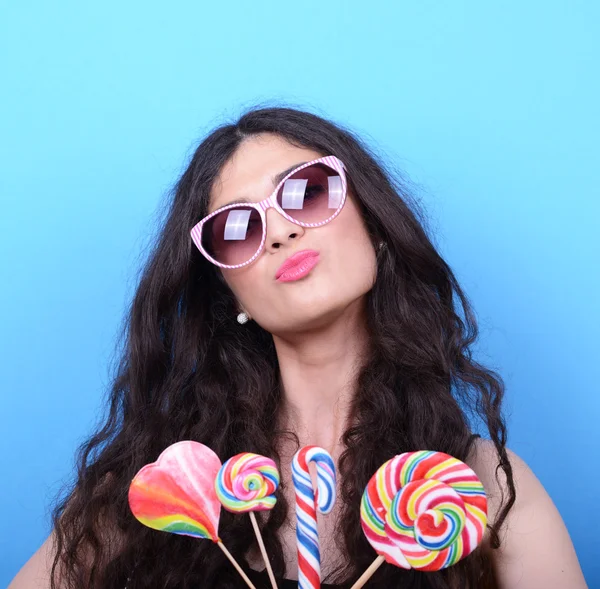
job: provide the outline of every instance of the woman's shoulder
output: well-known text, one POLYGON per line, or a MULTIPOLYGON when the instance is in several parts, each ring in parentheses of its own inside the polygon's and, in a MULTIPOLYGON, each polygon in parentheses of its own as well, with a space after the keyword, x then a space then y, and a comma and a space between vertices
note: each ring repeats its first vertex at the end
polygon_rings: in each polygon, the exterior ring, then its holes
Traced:
MULTIPOLYGON (((38 549, 31 556, 20 570, 9 586, 9 589, 47 589, 50 585, 52 569, 59 545, 58 539, 59 533, 55 527, 38 549)), ((97 524, 94 530, 98 541, 103 548, 104 558, 109 559, 125 547, 126 539, 106 510, 97 515, 97 524)), ((71 494, 66 509, 72 508, 75 501, 81 502, 87 499, 76 487, 71 494)), ((116 478, 112 473, 108 473, 92 491, 97 492, 113 482, 116 478)), ((94 557, 92 547, 88 547, 80 552, 82 558, 85 564, 90 566, 94 557)), ((61 529, 65 527, 65 512, 63 512, 57 524, 61 529)), ((59 588, 64 584, 59 569, 55 577, 59 588)), ((63 551, 66 538, 63 529, 62 539, 63 551)))
POLYGON ((507 462, 515 484, 515 491, 522 501, 528 501, 532 493, 539 492, 540 483, 527 463, 515 452, 506 446, 506 459, 501 457, 493 441, 488 439, 478 437, 473 440, 465 463, 475 472, 485 488, 488 499, 488 520, 494 520, 503 498, 508 499, 509 487, 506 470, 501 467, 507 462))
POLYGON ((498 532, 501 544, 498 549, 491 549, 489 528, 485 531, 482 547, 492 558, 499 585, 503 587, 521 586, 542 586, 553 589, 560 587, 586 587, 575 551, 567 529, 556 507, 543 485, 523 458, 511 449, 506 448, 506 459, 500 457, 494 443, 487 439, 476 439, 465 461, 477 475, 485 488, 488 499, 488 522, 494 525, 501 511, 510 501, 510 490, 506 471, 512 473, 515 491, 515 498, 498 532))
POLYGON ((8 587, 8 589, 47 589, 50 585, 50 576, 55 553, 56 537, 55 532, 52 532, 32 556, 27 561, 19 571, 8 587))
MULTIPOLYGON (((483 484, 488 500, 488 522, 493 523, 496 519, 499 511, 509 498, 509 485, 505 470, 501 467, 503 462, 493 441, 489 439, 479 437, 473 439, 465 462, 475 473, 483 484)), ((532 482, 533 473, 524 460, 513 451, 506 447, 506 454, 515 485, 515 491, 527 494, 532 482)), ((484 539, 484 546, 489 540, 489 535, 487 530, 484 539)))

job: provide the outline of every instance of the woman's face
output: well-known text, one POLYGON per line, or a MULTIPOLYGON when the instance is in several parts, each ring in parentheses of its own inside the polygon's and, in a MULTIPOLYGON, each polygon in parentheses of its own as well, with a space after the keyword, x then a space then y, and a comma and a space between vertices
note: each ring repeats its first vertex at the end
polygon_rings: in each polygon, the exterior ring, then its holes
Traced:
MULTIPOLYGON (((273 334, 284 334, 319 328, 336 319, 350 307, 358 304, 373 285, 376 272, 376 255, 361 215, 352 194, 348 193, 343 209, 332 221, 318 228, 304 228, 289 221, 272 208, 266 211, 267 229, 265 248, 255 261, 244 267, 236 269, 221 269, 224 278, 239 302, 240 308, 262 327, 273 334), (297 280, 281 281, 276 279, 276 273, 285 260, 300 250, 316 250, 319 254, 318 262, 308 274, 297 280)), ((245 140, 221 171, 212 188, 209 207, 209 213, 240 198, 255 202, 265 199, 274 189, 272 177, 294 165, 328 155, 305 148, 295 147, 278 135, 266 133, 245 140)))

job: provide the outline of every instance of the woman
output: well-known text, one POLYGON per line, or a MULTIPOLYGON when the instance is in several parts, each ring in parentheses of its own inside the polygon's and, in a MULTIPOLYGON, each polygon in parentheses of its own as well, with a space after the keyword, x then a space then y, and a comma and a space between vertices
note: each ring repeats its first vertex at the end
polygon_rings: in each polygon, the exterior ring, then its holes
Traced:
MULTIPOLYGON (((472 360, 470 347, 478 335, 474 315, 452 272, 429 240, 403 190, 352 133, 312 114, 288 108, 251 109, 235 124, 218 128, 200 144, 177 186, 163 229, 141 279, 131 308, 122 360, 112 390, 109 416, 103 428, 83 447, 75 490, 56 508, 54 532, 13 581, 12 589, 47 587, 53 569, 53 587, 135 588, 242 587, 243 583, 214 543, 144 529, 131 515, 127 501, 128 485, 138 470, 176 440, 193 439, 208 445, 224 460, 244 450, 275 458, 283 476, 278 503, 260 523, 276 576, 297 580, 291 459, 297 448, 311 443, 329 450, 338 466, 339 497, 333 513, 319 522, 324 586, 349 586, 375 557, 358 524, 360 496, 371 475, 387 459, 402 452, 423 449, 443 451, 471 465, 488 492, 489 520, 482 546, 450 569, 427 573, 382 566, 370 582, 369 587, 511 587, 577 588, 586 587, 569 535, 553 503, 525 463, 506 447, 506 428, 501 414, 502 378, 472 360), (489 441, 473 437, 466 417, 478 415, 489 429, 489 441)), ((220 537, 258 586, 269 586, 248 518, 222 513, 220 537)))

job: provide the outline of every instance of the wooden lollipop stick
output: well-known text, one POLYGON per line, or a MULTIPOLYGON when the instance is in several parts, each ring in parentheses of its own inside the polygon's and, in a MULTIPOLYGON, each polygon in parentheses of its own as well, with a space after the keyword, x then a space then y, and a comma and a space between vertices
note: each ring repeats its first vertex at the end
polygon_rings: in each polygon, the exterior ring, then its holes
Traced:
POLYGON ((273 589, 278 589, 276 582, 266 551, 264 543, 254 512, 250 511, 249 514, 261 552, 267 569, 268 575, 272 585, 273 589))
POLYGON ((249 587, 252 589, 257 589, 255 587, 236 561, 231 554, 220 540, 217 543, 218 545, 233 565, 249 587))
POLYGON ((361 576, 351 588, 352 589, 358 589, 362 588, 375 572, 385 561, 384 556, 378 556, 369 567, 361 576))

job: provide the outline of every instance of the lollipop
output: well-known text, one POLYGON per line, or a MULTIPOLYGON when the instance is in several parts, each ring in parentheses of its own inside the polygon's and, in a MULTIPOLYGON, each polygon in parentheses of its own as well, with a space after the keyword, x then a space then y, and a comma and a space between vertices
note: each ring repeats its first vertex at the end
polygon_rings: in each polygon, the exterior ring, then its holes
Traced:
POLYGON ((366 537, 379 556, 351 589, 359 589, 384 561, 402 568, 429 571, 439 570, 451 566, 472 552, 482 540, 487 521, 487 498, 482 484, 472 469, 459 460, 445 453, 430 451, 416 451, 403 453, 384 463, 371 478, 363 494, 361 504, 361 524, 366 537))
POLYGON ((136 475, 130 484, 128 496, 130 508, 134 516, 143 524, 153 529, 198 538, 210 539, 217 544, 236 568, 250 588, 256 589, 218 537, 218 527, 221 506, 214 489, 214 482, 221 466, 220 460, 211 449, 197 442, 191 441, 181 441, 170 446, 161 453, 156 462, 144 466, 136 475))
POLYGON ((280 477, 274 461, 263 456, 251 453, 241 453, 227 460, 220 469, 214 483, 217 496, 223 507, 229 511, 239 513, 249 512, 250 517, 268 573, 273 588, 277 589, 276 583, 254 512, 272 509, 277 501, 274 494, 279 485, 280 477))
POLYGON ((241 453, 231 458, 222 465, 215 481, 215 489, 218 498, 225 509, 232 512, 249 512, 273 509, 276 502, 274 494, 280 483, 279 473, 274 461, 263 456, 251 453, 241 453))
POLYGON ((296 496, 296 504, 298 560, 298 583, 299 589, 320 589, 320 553, 316 514, 317 508, 321 514, 328 514, 332 509, 335 502, 336 482, 335 466, 332 458, 328 452, 321 448, 314 446, 305 446, 294 455, 292 466, 292 475, 296 496), (315 495, 308 466, 309 462, 314 462, 317 470, 317 491, 315 495))

